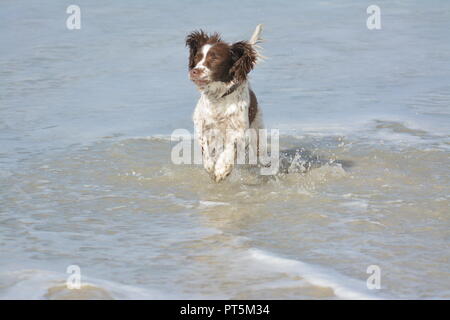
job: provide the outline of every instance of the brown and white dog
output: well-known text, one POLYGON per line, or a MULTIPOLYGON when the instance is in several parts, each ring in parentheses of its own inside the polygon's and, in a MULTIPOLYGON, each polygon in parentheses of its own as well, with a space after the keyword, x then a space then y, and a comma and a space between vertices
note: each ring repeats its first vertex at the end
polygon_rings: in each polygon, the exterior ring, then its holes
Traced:
POLYGON ((258 25, 250 41, 241 41, 231 44, 222 41, 218 33, 208 35, 202 31, 194 31, 186 37, 186 45, 190 49, 189 62, 189 77, 195 83, 201 94, 200 98, 196 106, 193 117, 195 132, 202 150, 203 164, 206 170, 216 182, 222 181, 230 174, 234 166, 237 144, 248 143, 246 132, 249 128, 258 130, 263 128, 262 113, 257 103, 256 97, 247 79, 248 74, 261 57, 257 49, 257 45, 261 40, 260 36, 263 26, 258 25))

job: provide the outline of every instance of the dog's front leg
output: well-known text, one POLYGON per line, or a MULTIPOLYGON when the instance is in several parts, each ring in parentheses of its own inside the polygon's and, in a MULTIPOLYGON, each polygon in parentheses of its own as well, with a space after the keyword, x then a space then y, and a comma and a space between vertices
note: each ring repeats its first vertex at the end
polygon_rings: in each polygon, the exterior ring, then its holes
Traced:
POLYGON ((202 116, 201 110, 198 105, 193 116, 195 130, 199 145, 201 147, 202 157, 202 162, 203 166, 208 173, 208 174, 213 175, 214 173, 215 158, 213 154, 214 152, 213 148, 211 148, 211 142, 214 135, 214 131, 211 126, 206 124, 202 116))
POLYGON ((201 147, 202 153, 202 157, 203 165, 205 169, 210 175, 214 173, 214 169, 215 161, 214 157, 211 155, 210 144, 208 143, 208 139, 205 137, 203 137, 199 139, 199 143, 201 147))
POLYGON ((228 133, 227 135, 223 152, 219 155, 214 169, 214 178, 217 183, 223 180, 231 173, 234 166, 235 159, 236 155, 236 145, 242 142, 245 137, 243 130, 233 130, 232 134, 228 133))

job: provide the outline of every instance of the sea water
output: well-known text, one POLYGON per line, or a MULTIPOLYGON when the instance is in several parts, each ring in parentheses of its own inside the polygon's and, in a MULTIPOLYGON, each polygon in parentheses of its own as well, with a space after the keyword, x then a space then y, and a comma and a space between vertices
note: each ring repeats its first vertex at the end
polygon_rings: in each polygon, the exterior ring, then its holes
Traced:
POLYGON ((245 299, 450 298, 449 238, 450 72, 450 3, 446 1, 379 1, 381 30, 369 30, 366 24, 368 3, 359 1, 96 1, 76 0, 81 12, 81 30, 70 30, 66 28, 67 4, 56 0, 34 2, 18 0, 0 2, 0 257, 0 298, 65 299, 139 299, 204 298, 245 299), (187 55, 183 40, 194 28, 221 32, 224 39, 230 42, 248 39, 258 23, 264 23, 262 54, 267 57, 250 75, 267 127, 280 130, 280 149, 303 149, 321 159, 345 160, 348 165, 325 162, 311 170, 262 179, 246 169, 236 169, 225 183, 215 184, 199 165, 175 165, 171 160, 171 133, 176 129, 193 130, 191 116, 199 94, 187 78, 187 55), (68 266, 78 266, 81 273, 81 290, 69 290, 66 285, 68 266), (366 284, 377 275, 379 290, 366 284))

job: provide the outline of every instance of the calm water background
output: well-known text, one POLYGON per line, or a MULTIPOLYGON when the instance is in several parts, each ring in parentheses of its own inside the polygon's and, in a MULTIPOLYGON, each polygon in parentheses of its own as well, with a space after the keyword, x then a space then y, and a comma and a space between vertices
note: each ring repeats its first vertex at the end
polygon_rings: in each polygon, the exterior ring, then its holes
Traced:
POLYGON ((377 298, 450 298, 449 249, 450 9, 449 1, 376 1, 381 8, 382 30, 369 31, 366 26, 368 1, 115 1, 75 1, 81 8, 81 31, 66 30, 66 8, 72 1, 0 1, 0 298, 377 298), (213 184, 201 168, 170 164, 170 133, 177 128, 192 130, 191 116, 198 94, 187 78, 187 52, 183 40, 189 31, 200 28, 221 32, 228 42, 248 39, 257 23, 265 24, 263 54, 269 58, 251 73, 251 83, 256 92, 268 127, 281 129, 282 148, 305 148, 324 158, 352 160, 353 166, 346 168, 325 165, 306 174, 292 174, 264 182, 245 170, 236 170, 226 183, 213 184), (65 290, 66 267, 75 264, 81 267, 83 290, 65 290), (365 283, 369 264, 381 267, 381 290, 368 290, 365 283))

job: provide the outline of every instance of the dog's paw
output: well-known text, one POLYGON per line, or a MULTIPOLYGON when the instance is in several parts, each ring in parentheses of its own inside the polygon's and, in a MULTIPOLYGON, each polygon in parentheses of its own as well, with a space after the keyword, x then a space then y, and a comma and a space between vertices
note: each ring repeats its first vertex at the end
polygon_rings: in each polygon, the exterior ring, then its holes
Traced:
POLYGON ((212 161, 205 161, 204 163, 204 167, 206 171, 210 174, 214 174, 214 169, 215 163, 212 161))
POLYGON ((227 178, 228 176, 231 172, 226 173, 217 175, 214 176, 214 180, 216 183, 223 182, 221 181, 225 180, 226 176, 227 178))
POLYGON ((214 178, 215 182, 220 182, 224 180, 227 176, 229 176, 232 170, 232 166, 230 165, 229 165, 221 167, 222 166, 216 166, 214 173, 214 178))

